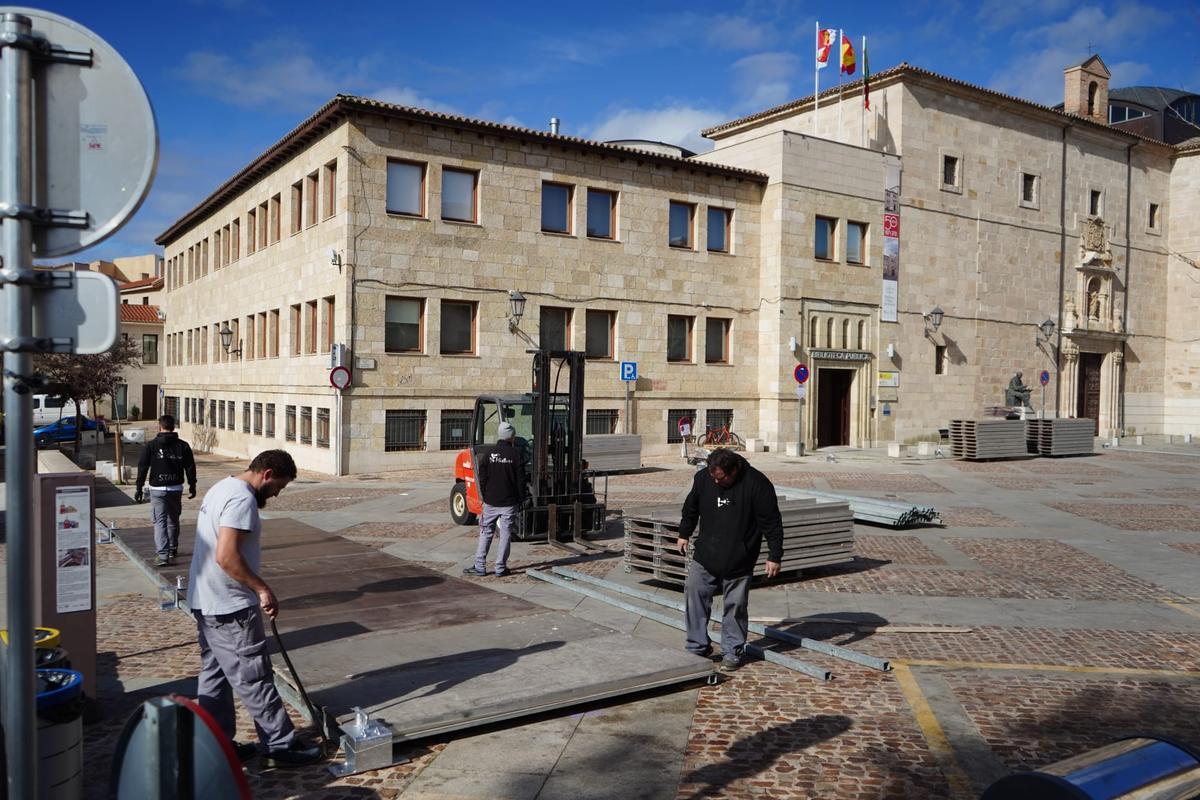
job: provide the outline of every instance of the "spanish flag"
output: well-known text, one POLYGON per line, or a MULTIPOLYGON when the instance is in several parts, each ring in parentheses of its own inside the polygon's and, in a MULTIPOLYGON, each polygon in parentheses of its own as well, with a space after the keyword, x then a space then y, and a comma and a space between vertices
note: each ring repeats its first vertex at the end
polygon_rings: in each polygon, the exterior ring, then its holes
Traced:
POLYGON ((856 66, 856 57, 850 39, 842 32, 841 41, 841 72, 850 75, 854 74, 856 66))

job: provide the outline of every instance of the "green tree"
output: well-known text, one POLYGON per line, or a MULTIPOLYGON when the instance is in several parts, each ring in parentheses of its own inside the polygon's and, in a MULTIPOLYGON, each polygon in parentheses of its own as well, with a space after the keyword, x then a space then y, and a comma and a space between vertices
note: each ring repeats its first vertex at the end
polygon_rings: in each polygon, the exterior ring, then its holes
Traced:
POLYGON ((80 447, 82 427, 82 401, 90 402, 93 415, 101 399, 112 395, 127 368, 141 365, 141 350, 129 339, 123 337, 118 339, 113 348, 104 354, 82 355, 56 353, 35 355, 35 370, 47 380, 49 391, 75 401, 76 411, 76 432, 74 448, 77 454, 80 447))

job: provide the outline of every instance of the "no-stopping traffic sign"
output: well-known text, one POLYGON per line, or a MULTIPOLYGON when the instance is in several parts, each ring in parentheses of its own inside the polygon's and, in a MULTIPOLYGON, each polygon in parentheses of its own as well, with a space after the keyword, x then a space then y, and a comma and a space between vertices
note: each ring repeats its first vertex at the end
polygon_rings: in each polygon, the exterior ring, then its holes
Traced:
POLYGON ((800 363, 794 368, 794 377, 797 383, 802 385, 809 379, 809 370, 806 364, 800 363))

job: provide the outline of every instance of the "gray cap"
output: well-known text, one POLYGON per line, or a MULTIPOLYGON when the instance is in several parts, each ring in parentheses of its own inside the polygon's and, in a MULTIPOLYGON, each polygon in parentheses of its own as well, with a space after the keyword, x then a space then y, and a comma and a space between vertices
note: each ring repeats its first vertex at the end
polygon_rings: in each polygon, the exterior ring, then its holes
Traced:
POLYGON ((498 434, 498 438, 502 440, 511 440, 515 435, 515 428, 509 422, 503 422, 499 425, 498 434))

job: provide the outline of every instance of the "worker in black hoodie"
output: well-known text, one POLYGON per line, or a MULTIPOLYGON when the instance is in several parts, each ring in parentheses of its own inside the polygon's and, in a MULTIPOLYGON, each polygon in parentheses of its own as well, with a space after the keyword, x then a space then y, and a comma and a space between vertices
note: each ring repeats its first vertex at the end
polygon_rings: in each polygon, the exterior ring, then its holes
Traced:
POLYGON ((175 433, 175 420, 172 415, 166 414, 159 418, 159 431, 157 436, 145 446, 140 457, 136 482, 135 501, 141 503, 144 499, 143 489, 148 476, 156 552, 155 566, 166 566, 172 564, 177 554, 182 497, 185 479, 189 487, 189 498, 196 498, 197 477, 194 457, 190 446, 175 433))
POLYGON ((722 646, 721 671, 732 672, 740 666, 748 632, 748 596, 750 580, 765 537, 768 547, 766 576, 771 579, 779 574, 782 558, 782 522, 775 490, 770 480, 736 453, 727 449, 717 449, 708 456, 707 469, 697 470, 691 490, 684 503, 677 545, 680 553, 686 555, 689 540, 699 521, 700 529, 685 585, 687 630, 686 650, 705 657, 710 653, 708 625, 714 593, 723 593, 722 646))

